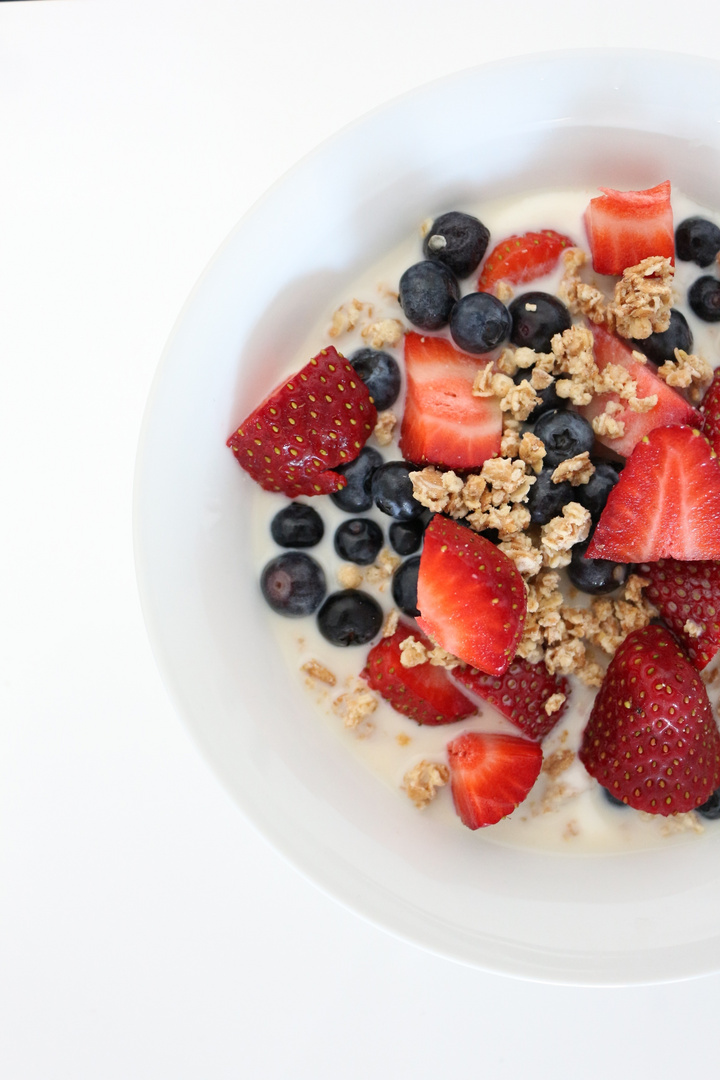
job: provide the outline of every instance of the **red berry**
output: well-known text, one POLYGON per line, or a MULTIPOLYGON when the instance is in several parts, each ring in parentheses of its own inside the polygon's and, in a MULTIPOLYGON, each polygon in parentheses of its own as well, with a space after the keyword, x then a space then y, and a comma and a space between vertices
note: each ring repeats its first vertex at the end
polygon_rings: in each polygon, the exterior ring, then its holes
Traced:
POLYGON ((542 765, 542 751, 538 744, 515 736, 503 734, 465 733, 447 745, 447 749, 451 778, 451 790, 456 811, 467 828, 474 829, 494 824, 511 813, 527 796, 538 776, 542 765))
POLYGON ((670 182, 666 181, 648 190, 623 192, 601 187, 602 195, 591 200, 585 214, 585 223, 592 256, 593 268, 598 274, 621 275, 626 268, 637 264, 647 257, 662 256, 674 260, 673 216, 670 200, 670 182))
POLYGON ((651 582, 643 593, 658 609, 663 619, 678 637, 697 670, 701 670, 708 664, 720 647, 720 563, 714 561, 686 562, 674 560, 661 560, 657 562, 640 564, 637 571, 651 582), (689 622, 696 625, 684 629, 689 622))
POLYGON ((565 711, 570 690, 567 679, 550 674, 543 663, 531 664, 526 660, 517 657, 503 675, 495 676, 467 668, 459 668, 454 671, 455 678, 466 688, 490 703, 522 731, 525 736, 536 741, 541 741, 557 723, 565 711), (556 693, 563 693, 566 699, 558 710, 548 715, 545 711, 545 704, 556 693))
POLYGON ((552 271, 557 264, 564 249, 574 246, 573 240, 550 229, 541 231, 510 236, 495 246, 484 262, 477 286, 479 291, 492 291, 500 280, 515 284, 525 283, 544 276, 552 271))
POLYGON ((701 418, 701 429, 708 439, 713 449, 717 454, 720 450, 720 369, 715 372, 713 380, 703 400, 700 408, 701 418))

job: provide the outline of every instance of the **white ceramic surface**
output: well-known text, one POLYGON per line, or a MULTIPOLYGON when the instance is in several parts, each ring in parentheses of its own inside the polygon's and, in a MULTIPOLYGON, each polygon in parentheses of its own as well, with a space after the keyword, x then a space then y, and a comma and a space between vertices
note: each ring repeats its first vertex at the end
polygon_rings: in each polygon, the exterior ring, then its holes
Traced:
POLYGON ((428 216, 452 206, 530 189, 577 186, 645 187, 665 177, 703 205, 718 206, 715 181, 720 165, 720 129, 714 112, 720 69, 713 62, 668 54, 603 50, 525 58, 469 71, 417 91, 363 119, 322 146, 282 179, 235 229, 204 274, 182 312, 160 365, 149 401, 138 456, 135 499, 136 560, 141 597, 153 647, 170 693, 206 756, 248 817, 272 843, 319 886, 376 924, 448 957, 506 974, 563 983, 616 984, 663 981, 720 970, 720 831, 662 851, 581 857, 533 854, 497 845, 491 832, 451 832, 378 783, 321 724, 278 663, 252 566, 248 521, 237 489, 249 483, 223 444, 230 430, 272 386, 285 365, 289 342, 301 341, 332 296, 428 216))

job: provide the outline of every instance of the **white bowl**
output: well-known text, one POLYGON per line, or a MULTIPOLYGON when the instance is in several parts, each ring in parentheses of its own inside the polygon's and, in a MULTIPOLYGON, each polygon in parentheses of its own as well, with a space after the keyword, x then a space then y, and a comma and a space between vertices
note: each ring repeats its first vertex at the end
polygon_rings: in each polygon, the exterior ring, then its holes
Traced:
POLYGON ((532 854, 494 843, 490 831, 448 830, 381 785, 322 724, 279 666, 250 555, 249 524, 237 488, 246 481, 224 443, 230 430, 274 384, 286 362, 288 341, 300 341, 337 291, 412 231, 423 218, 450 206, 545 187, 593 186, 643 188, 667 178, 703 205, 719 204, 720 129, 715 112, 720 68, 708 60, 658 53, 594 50, 522 58, 461 73, 421 89, 366 117, 319 148, 282 179, 236 227, 204 273, 178 320, 160 365, 146 412, 136 471, 135 530, 139 588, 153 648, 172 698, 217 773, 248 817, 271 843, 321 888, 372 922, 437 953, 493 971, 546 981, 588 984, 622 984, 671 980, 720 970, 720 830, 658 852, 588 856, 532 854))

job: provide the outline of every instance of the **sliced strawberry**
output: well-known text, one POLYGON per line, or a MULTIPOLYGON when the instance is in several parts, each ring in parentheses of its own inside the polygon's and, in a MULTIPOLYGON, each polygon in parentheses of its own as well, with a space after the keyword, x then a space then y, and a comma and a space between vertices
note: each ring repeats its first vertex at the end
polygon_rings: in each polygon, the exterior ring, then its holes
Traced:
POLYGON ((568 698, 570 689, 566 679, 549 673, 544 663, 530 664, 526 659, 516 658, 502 676, 494 676, 468 668, 458 668, 453 673, 456 679, 466 688, 490 703, 532 740, 541 741, 561 718, 566 708, 566 700, 559 708, 548 715, 545 711, 545 705, 552 696, 559 693, 568 698))
POLYGON ((479 670, 498 675, 507 669, 515 655, 526 617, 526 591, 524 583, 513 562, 488 540, 455 521, 435 515, 425 532, 418 577, 417 605, 421 615, 416 619, 422 630, 445 649, 479 670))
POLYGON ((696 669, 701 670, 708 664, 720 647, 720 563, 715 561, 685 562, 674 560, 661 560, 657 562, 640 564, 637 571, 651 582, 643 593, 658 609, 663 619, 680 640, 696 669))
POLYGON ((616 797, 636 809, 665 816, 694 809, 703 804, 720 785, 720 737, 704 684, 669 631, 662 626, 653 625, 630 633, 614 655, 595 700, 578 755, 589 773, 616 797))
POLYGON ((478 291, 492 291, 500 280, 515 284, 525 283, 544 276, 552 271, 557 264, 563 250, 574 246, 574 242, 568 237, 549 229, 510 236, 495 246, 485 260, 478 282, 478 291))
POLYGON ((618 482, 611 491, 586 554, 586 558, 601 558, 621 562, 650 562, 665 558, 688 560, 720 559, 720 465, 707 440, 697 430, 682 425, 656 428, 640 441, 628 459, 618 482))
POLYGON ((497 398, 480 398, 472 395, 473 382, 479 367, 490 358, 469 356, 456 350, 447 339, 410 333, 405 338, 405 362, 407 378, 407 391, 399 444, 404 457, 413 463, 422 464, 429 462, 450 468, 471 469, 478 467, 488 458, 499 453, 502 433, 502 415, 497 398))
POLYGON ((366 387, 349 363, 331 346, 311 360, 302 370, 275 389, 226 441, 240 464, 265 490, 283 492, 289 496, 327 494, 346 486, 346 479, 332 469, 355 459, 374 429, 377 413, 366 387))
POLYGON ((527 796, 538 776, 542 765, 542 751, 538 744, 515 736, 502 734, 465 733, 448 744, 447 749, 451 778, 451 789, 456 812, 466 826, 472 830, 496 823, 511 813, 527 796))
POLYGON ((411 634, 429 650, 433 647, 431 642, 415 629, 402 623, 392 637, 383 639, 371 649, 361 677, 399 712, 421 724, 434 726, 454 722, 474 714, 477 710, 475 705, 453 684, 444 668, 425 663, 410 668, 402 666, 400 645, 411 634))
POLYGON ((716 453, 720 452, 720 369, 718 369, 700 407, 701 421, 701 429, 708 439, 716 453))
POLYGON ((657 395, 657 404, 646 412, 637 412, 630 409, 628 402, 614 393, 597 394, 588 405, 578 410, 590 422, 604 411, 608 402, 613 401, 621 407, 621 411, 614 413, 613 418, 624 423, 625 431, 623 437, 611 439, 599 435, 597 440, 627 458, 642 437, 657 427, 675 424, 687 424, 698 427, 701 419, 698 412, 677 392, 656 375, 654 366, 634 359, 632 348, 618 338, 601 327, 593 327, 595 361, 601 371, 610 363, 622 366, 637 384, 637 397, 642 398, 657 395))
POLYGON ((647 257, 660 256, 674 260, 674 241, 673 218, 670 200, 671 183, 667 181, 647 190, 622 192, 607 188, 599 188, 604 194, 591 200, 585 214, 585 223, 595 272, 607 275, 621 275, 624 269, 637 264, 647 257))

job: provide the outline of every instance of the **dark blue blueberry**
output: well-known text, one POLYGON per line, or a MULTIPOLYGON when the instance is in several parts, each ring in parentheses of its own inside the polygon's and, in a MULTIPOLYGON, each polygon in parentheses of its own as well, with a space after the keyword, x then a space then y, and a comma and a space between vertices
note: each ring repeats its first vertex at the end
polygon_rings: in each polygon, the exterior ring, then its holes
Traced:
POLYGON ((675 234, 675 252, 678 259, 685 261, 691 261, 700 267, 707 267, 714 261, 720 249, 720 228, 713 223, 699 216, 694 216, 684 220, 677 228, 675 234))
POLYGON ((261 588, 266 601, 276 613, 291 617, 299 617, 311 614, 321 605, 326 592, 326 579, 321 566, 311 557, 300 552, 287 552, 273 559, 265 567, 261 576, 261 588))
POLYGON ((479 264, 487 248, 490 235, 489 230, 477 218, 458 211, 452 211, 442 215, 436 219, 423 244, 423 251, 427 259, 439 261, 445 265, 459 278, 464 278, 473 272, 479 264))
POLYGON ((693 312, 702 320, 708 322, 715 322, 720 321, 720 280, 710 275, 705 275, 700 277, 693 283, 688 292, 688 302, 693 312))
POLYGON ((606 788, 600 784, 602 793, 605 798, 611 805, 624 809, 629 805, 618 798, 614 795, 606 788))
MULTIPOLYGON (((557 393, 557 382, 561 379, 569 378, 571 376, 560 375, 548 386, 544 389, 535 392, 541 400, 528 416, 527 423, 532 424, 536 422, 542 414, 551 410, 561 410, 568 407, 568 399, 559 397, 557 393)), ((524 380, 531 381, 533 368, 529 369, 519 369, 514 378, 514 382, 518 385, 524 380)))
POLYGON ((603 559, 588 559, 584 557, 590 542, 591 536, 586 541, 574 545, 571 552, 571 561, 567 569, 568 575, 571 582, 576 588, 583 592, 594 595, 598 595, 612 592, 625 582, 628 576, 629 568, 628 563, 618 563, 603 559))
POLYGON ((420 556, 415 556, 404 561, 394 572, 392 582, 392 596, 397 607, 405 614, 414 617, 420 614, 417 608, 417 586, 420 561, 420 556))
POLYGON ((568 309, 556 296, 540 291, 531 291, 515 298, 508 307, 511 318, 510 342, 519 347, 526 347, 538 352, 551 352, 551 341, 553 336, 570 328, 572 321, 568 309))
POLYGON ((544 466, 556 466, 565 460, 592 449, 595 436, 590 423, 573 411, 552 410, 544 413, 536 423, 534 433, 544 443, 546 450, 544 466))
POLYGON ((441 262, 424 261, 408 268, 402 275, 399 285, 399 302, 405 314, 411 323, 421 329, 436 330, 445 326, 460 296, 460 290, 457 280, 448 268, 441 262))
POLYGON ((383 613, 378 603, 365 592, 353 589, 348 589, 333 593, 326 599, 317 616, 318 627, 322 635, 331 643, 338 646, 364 645, 371 641, 379 632, 383 622, 383 613))
POLYGON ((481 354, 489 352, 508 338, 511 322, 507 308, 492 294, 484 292, 474 292, 463 297, 454 307, 450 316, 450 330, 453 340, 460 349, 472 354, 481 354))
POLYGON ((604 508, 611 490, 619 480, 619 472, 609 463, 602 460, 595 463, 595 471, 587 484, 579 485, 576 489, 576 500, 589 511, 594 521, 598 520, 604 508))
POLYGON ((379 525, 369 518, 353 518, 342 523, 335 532, 334 541, 334 546, 337 553, 341 558, 359 565, 368 565, 374 562, 383 545, 383 532, 379 525))
POLYGON ((272 520, 270 528, 273 540, 280 546, 290 548, 307 548, 312 547, 319 543, 324 533, 324 527, 322 519, 315 509, 302 503, 293 502, 277 513, 272 520))
POLYGON ((527 504, 527 508, 530 513, 532 522, 539 525, 544 525, 562 513, 563 506, 570 502, 575 501, 575 492, 568 480, 553 484, 552 477, 556 466, 550 466, 542 470, 529 490, 527 504))
POLYGON ((382 512, 400 521, 408 521, 413 519, 426 517, 426 508, 414 498, 412 482, 409 477, 410 471, 415 471, 414 466, 404 461, 393 461, 385 464, 374 472, 371 487, 373 498, 376 505, 382 512))
POLYGON ((357 514, 369 510, 373 504, 371 485, 373 473, 383 464, 383 459, 378 451, 366 446, 353 461, 346 465, 336 467, 335 471, 346 477, 347 483, 346 487, 330 495, 332 502, 346 513, 357 514))
POLYGON ((718 788, 712 794, 707 801, 697 808, 697 813, 710 820, 715 820, 720 818, 720 788, 718 788))
POLYGON ((674 350, 677 348, 689 353, 693 350, 693 336, 685 317, 679 310, 672 308, 670 314, 670 325, 666 331, 653 333, 646 339, 632 339, 632 344, 650 360, 658 365, 675 360, 674 350))
POLYGON ((367 388, 378 411, 388 409, 396 400, 400 392, 401 380, 399 365, 391 355, 383 351, 370 348, 363 348, 356 351, 350 356, 349 361, 367 388))
POLYGON ((403 557, 415 553, 421 546, 425 527, 420 519, 409 521, 396 521, 391 524, 389 530, 389 537, 391 545, 396 552, 403 557))

